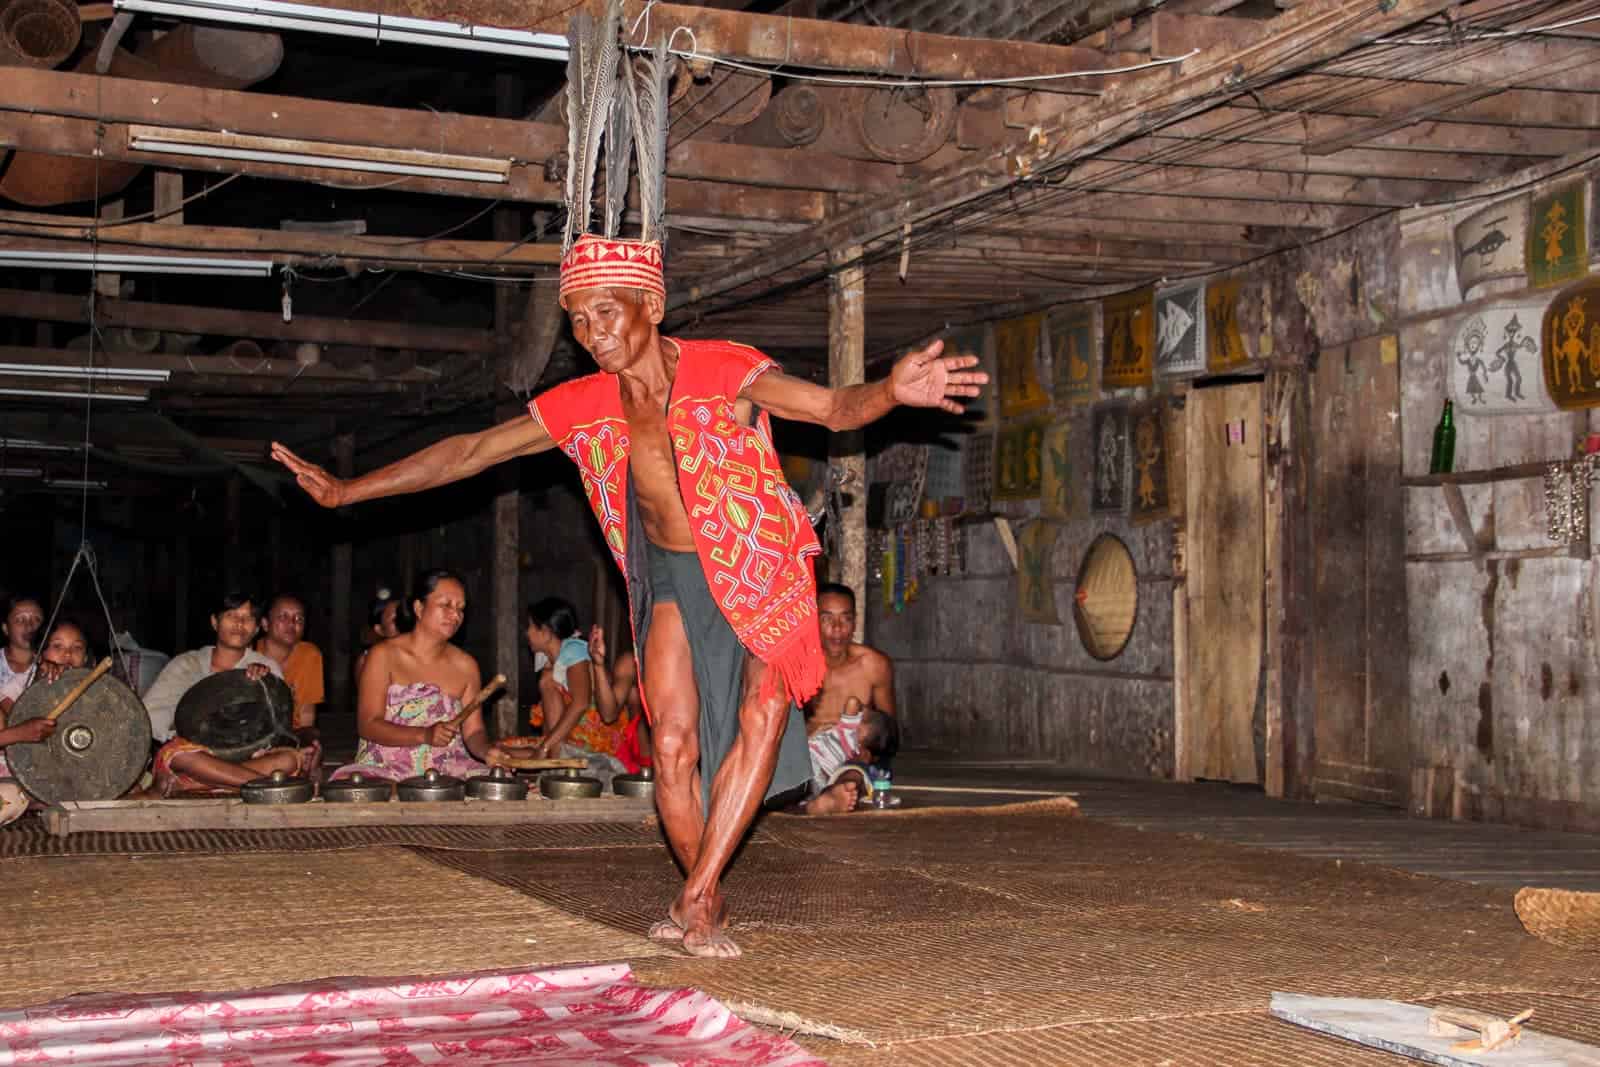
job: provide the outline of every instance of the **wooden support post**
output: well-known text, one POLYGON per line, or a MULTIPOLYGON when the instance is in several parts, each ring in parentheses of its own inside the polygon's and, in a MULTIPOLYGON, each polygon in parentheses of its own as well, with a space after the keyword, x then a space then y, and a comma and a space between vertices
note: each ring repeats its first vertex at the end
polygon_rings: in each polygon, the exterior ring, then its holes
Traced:
POLYGON ((1308 798, 1311 794, 1315 761, 1315 696, 1312 673, 1311 597, 1313 588, 1313 536, 1309 495, 1311 470, 1309 378, 1301 366, 1289 365, 1271 369, 1264 398, 1267 444, 1264 522, 1265 562, 1265 792, 1273 797, 1308 798))
POLYGON ((495 670, 507 678, 504 697, 494 703, 495 737, 516 735, 520 708, 519 678, 522 659, 522 636, 519 556, 520 552, 520 495, 517 488, 514 465, 508 465, 503 473, 501 491, 496 495, 493 506, 493 562, 492 566, 495 670))
MULTIPOLYGON (((235 472, 228 477, 226 485, 225 523, 226 539, 224 550, 224 588, 229 591, 241 589, 242 574, 240 564, 240 553, 243 540, 242 507, 242 477, 235 472)), ((256 607, 264 612, 265 604, 257 603, 256 607)))
MULTIPOLYGON (((116 273, 99 272, 95 276, 95 291, 99 296, 110 299, 118 299, 121 295, 120 289, 121 275, 116 273)), ((107 221, 120 220, 124 214, 124 203, 120 198, 103 204, 100 213, 100 219, 107 221)))
POLYGON ((175 616, 173 646, 174 652, 189 649, 188 635, 190 604, 190 579, 191 557, 189 536, 181 534, 176 538, 173 573, 174 580, 173 599, 175 616))
POLYGON ((176 170, 158 170, 154 175, 154 200, 153 204, 155 215, 152 221, 169 225, 180 225, 184 223, 183 208, 183 172, 176 170))
MULTIPOLYGON (((36 321, 34 329, 34 345, 48 349, 54 347, 53 326, 49 321, 41 319, 36 321)), ((40 273, 39 278, 39 288, 42 293, 49 293, 54 291, 55 287, 54 275, 49 273, 40 273)))
MULTIPOLYGON (((351 657, 352 631, 351 597, 352 593, 353 546, 349 540, 342 540, 333 547, 330 588, 331 601, 330 670, 329 674, 331 706, 337 713, 354 712, 351 685, 352 662, 351 657)), ((342 433, 334 438, 334 455, 336 472, 341 479, 354 476, 354 434, 342 433)))
MULTIPOLYGON (((857 605, 855 640, 864 640, 866 611, 866 468, 863 432, 833 434, 830 440, 830 464, 839 470, 849 484, 849 504, 843 509, 838 558, 829 560, 830 578, 849 586, 855 592, 857 605)), ((864 338, 865 271, 861 263, 862 247, 850 246, 830 255, 835 267, 829 286, 829 385, 836 389, 865 381, 864 338)))

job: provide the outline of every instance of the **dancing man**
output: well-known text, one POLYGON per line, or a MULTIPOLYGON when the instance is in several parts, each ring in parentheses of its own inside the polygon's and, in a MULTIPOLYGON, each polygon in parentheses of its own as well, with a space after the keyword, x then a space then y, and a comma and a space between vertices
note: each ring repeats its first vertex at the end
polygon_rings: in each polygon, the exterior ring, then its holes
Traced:
POLYGON ((651 723, 658 809, 672 851, 686 874, 685 886, 651 936, 679 941, 693 955, 731 957, 740 951, 728 935, 719 878, 765 797, 803 785, 811 773, 800 706, 820 688, 825 672, 810 559, 820 551, 802 504, 783 477, 766 413, 845 431, 860 428, 902 404, 962 412, 957 398, 977 396, 988 376, 971 368, 977 358, 941 356, 940 340, 901 358, 885 380, 833 390, 787 375, 758 350, 736 343, 662 337, 665 290, 659 244, 586 235, 575 242, 561 263, 560 298, 577 340, 601 369, 535 397, 529 414, 479 433, 450 437, 381 469, 344 482, 275 443, 272 453, 318 503, 329 508, 430 488, 472 476, 492 465, 557 447, 575 462, 606 542, 626 580, 646 710, 651 723))

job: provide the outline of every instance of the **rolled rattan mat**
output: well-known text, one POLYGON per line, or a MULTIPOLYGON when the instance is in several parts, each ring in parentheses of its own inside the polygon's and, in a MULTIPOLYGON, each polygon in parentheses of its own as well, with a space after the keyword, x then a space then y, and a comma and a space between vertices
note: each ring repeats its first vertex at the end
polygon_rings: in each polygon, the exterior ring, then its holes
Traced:
POLYGON ((21 858, 4 866, 5 904, 0 921, 0 1008, 17 1008, 80 992, 228 991, 335 976, 410 976, 644 957, 663 951, 645 939, 572 915, 502 887, 441 868, 400 848, 377 848, 334 853, 264 853, 248 856, 21 858))
MULTIPOLYGON (((1412 1000, 1446 991, 1486 994, 1511 989, 1600 995, 1600 975, 1586 956, 1526 937, 1504 891, 1168 834, 1136 831, 1032 805, 1002 814, 974 808, 910 817, 769 820, 767 838, 747 845, 725 884, 743 959, 717 962, 662 955, 635 965, 641 981, 702 987, 751 1021, 914 1053, 927 1042, 1005 1033, 1021 1045, 998 1058, 960 1054, 924 1062, 1074 1062, 1319 1063, 1302 1052, 1323 1042, 1266 1017, 1272 991, 1412 1000), (1068 1045, 1035 1059, 1020 1034, 1072 1027, 1138 1055, 1070 1056, 1068 1045)), ((587 863, 579 855, 423 851, 441 864, 482 875, 579 914, 636 932, 658 917, 682 883, 662 848, 613 849, 587 863)), ((1324 1062, 1364 1062, 1343 1049, 1324 1062)))
POLYGON ((580 824, 535 824, 502 827, 384 826, 257 831, 233 830, 195 830, 154 833, 82 833, 59 838, 50 836, 38 819, 29 818, 0 830, 0 860, 25 856, 203 854, 245 853, 267 851, 326 851, 389 845, 416 845, 439 849, 464 848, 479 851, 566 848, 592 849, 657 844, 662 840, 656 827, 610 823, 580 824))
POLYGON ((1600 893, 1526 887, 1518 891, 1515 898, 1516 912, 1528 932, 1540 938, 1569 948, 1600 951, 1600 893))

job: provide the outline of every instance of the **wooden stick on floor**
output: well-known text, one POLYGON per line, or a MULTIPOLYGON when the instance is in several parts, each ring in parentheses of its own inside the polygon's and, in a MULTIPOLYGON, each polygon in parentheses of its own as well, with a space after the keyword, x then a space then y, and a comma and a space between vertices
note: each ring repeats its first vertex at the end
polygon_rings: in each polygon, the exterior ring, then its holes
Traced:
POLYGON ((112 659, 108 657, 100 662, 88 677, 84 679, 65 695, 45 717, 54 722, 71 707, 90 687, 112 668, 112 659))

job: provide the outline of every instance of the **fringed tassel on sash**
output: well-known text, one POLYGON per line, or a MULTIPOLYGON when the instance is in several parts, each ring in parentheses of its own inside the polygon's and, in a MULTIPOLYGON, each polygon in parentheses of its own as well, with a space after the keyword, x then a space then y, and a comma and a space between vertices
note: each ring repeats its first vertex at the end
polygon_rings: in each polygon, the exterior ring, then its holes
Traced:
POLYGON ((767 667, 759 694, 763 702, 778 695, 780 682, 790 701, 803 707, 822 687, 826 673, 826 664, 820 643, 820 636, 815 626, 798 632, 793 640, 763 660, 767 667))

